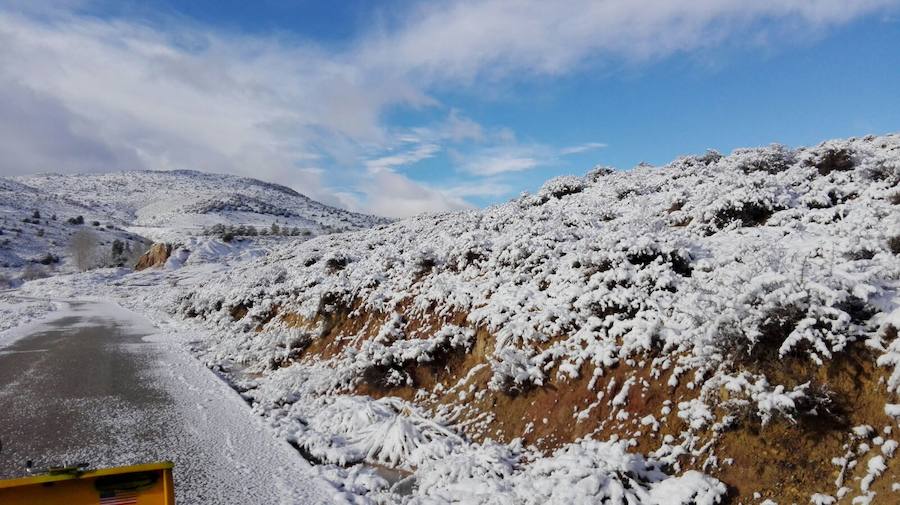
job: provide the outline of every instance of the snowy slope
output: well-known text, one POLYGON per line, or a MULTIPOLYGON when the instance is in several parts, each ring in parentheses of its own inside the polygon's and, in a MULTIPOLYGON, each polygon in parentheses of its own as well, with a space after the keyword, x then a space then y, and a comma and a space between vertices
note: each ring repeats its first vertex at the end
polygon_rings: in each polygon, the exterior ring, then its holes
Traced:
POLYGON ((539 192, 487 210, 416 218, 360 232, 320 237, 224 272, 179 294, 171 310, 217 329, 206 356, 213 365, 239 364, 260 375, 242 383, 247 397, 291 440, 318 460, 336 463, 371 461, 417 471, 416 503, 578 502, 643 503, 720 503, 726 490, 717 479, 692 472, 669 478, 660 471, 701 470, 722 479, 742 501, 832 502, 833 498, 859 496, 864 503, 900 487, 900 467, 892 462, 900 375, 900 320, 900 134, 833 141, 794 150, 780 146, 683 157, 664 167, 639 167, 623 173, 600 167, 584 176, 551 179, 539 192), (808 475, 761 469, 813 467, 808 475), (635 447, 645 456, 627 463, 623 451, 635 447), (368 395, 335 399, 335 393, 368 395))
MULTIPOLYGON (((0 286, 24 277, 73 270, 71 244, 77 231, 89 230, 97 244, 96 256, 107 255, 114 240, 122 241, 126 247, 137 254, 145 250, 149 241, 165 241, 184 245, 182 252, 197 252, 189 262, 216 261, 224 258, 237 259, 261 255, 274 243, 285 241, 294 242, 325 233, 359 229, 388 222, 384 219, 334 208, 314 201, 286 187, 247 178, 187 171, 159 172, 144 171, 89 175, 39 175, 0 179, 0 286), (283 229, 292 231, 294 235, 240 240, 226 245, 212 236, 199 236, 217 224, 231 227, 248 226, 268 230, 274 224, 283 229), (82 216, 83 223, 68 222, 82 216), (24 267, 33 271, 23 275, 24 267)), ((95 264, 110 264, 99 256, 95 264)), ((127 262, 133 262, 135 254, 129 254, 127 262)))
POLYGON ((0 178, 0 278, 0 286, 20 275, 43 275, 57 269, 70 270, 74 268, 69 263, 70 243, 74 234, 83 230, 89 230, 96 239, 98 254, 107 252, 114 240, 122 241, 129 248, 139 250, 145 247, 143 238, 122 228, 123 223, 109 218, 104 211, 83 203, 49 194, 38 189, 10 179, 0 178), (82 216, 83 224, 74 224, 67 221, 82 216), (32 271, 28 273, 21 272, 26 266, 32 271))
POLYGON ((155 239, 180 238, 219 223, 227 225, 251 225, 264 228, 274 223, 292 228, 296 227, 316 235, 334 231, 356 230, 387 222, 383 219, 351 212, 321 204, 286 187, 253 179, 226 175, 181 170, 177 171, 145 171, 74 175, 41 175, 18 177, 13 180, 35 188, 57 199, 89 207, 133 228, 137 232, 155 239))

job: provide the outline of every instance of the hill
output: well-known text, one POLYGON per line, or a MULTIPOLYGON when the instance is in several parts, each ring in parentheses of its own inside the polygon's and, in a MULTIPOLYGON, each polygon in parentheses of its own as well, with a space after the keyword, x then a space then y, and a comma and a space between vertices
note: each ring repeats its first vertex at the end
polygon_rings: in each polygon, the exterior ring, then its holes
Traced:
POLYGON ((663 167, 640 167, 622 172, 600 166, 584 176, 551 179, 538 192, 486 210, 414 218, 353 233, 324 236, 289 246, 171 294, 167 310, 216 330, 201 354, 210 364, 229 374, 246 399, 312 461, 331 465, 349 493, 363 493, 376 500, 418 503, 762 503, 895 503, 900 489, 900 465, 895 458, 900 414, 900 135, 833 140, 811 148, 765 147, 683 157, 663 167), (416 484, 404 499, 351 464, 374 462, 412 472, 416 484))
POLYGON ((93 247, 91 266, 111 266, 115 264, 130 264, 153 240, 187 244, 211 261, 221 254, 243 254, 247 248, 278 242, 283 236, 304 239, 321 234, 360 229, 390 221, 385 219, 351 212, 321 204, 287 187, 247 178, 189 171, 140 171, 102 174, 38 175, 0 179, 0 270, 7 279, 23 275, 30 277, 75 269, 72 260, 72 242, 78 232, 87 230, 93 247), (252 236, 253 240, 242 240, 240 244, 209 243, 227 234, 252 236), (271 234, 273 226, 279 230, 278 237, 258 239, 258 232, 271 234), (111 259, 113 244, 119 242, 125 251, 111 259), (30 266, 32 273, 22 274, 21 269, 30 266))
POLYGON ((388 222, 384 219, 352 212, 319 203, 287 187, 249 178, 182 170, 172 171, 144 171, 73 175, 38 175, 13 178, 18 182, 35 188, 52 198, 89 207, 151 238, 158 239, 184 236, 217 225, 250 225, 266 229, 273 223, 290 228, 296 227, 315 235, 329 232, 354 230, 388 222))

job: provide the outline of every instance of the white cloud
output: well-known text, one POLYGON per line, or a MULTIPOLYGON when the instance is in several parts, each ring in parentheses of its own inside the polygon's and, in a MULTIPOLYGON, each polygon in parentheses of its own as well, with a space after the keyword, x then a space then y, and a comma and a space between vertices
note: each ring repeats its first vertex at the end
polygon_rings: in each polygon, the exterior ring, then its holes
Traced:
POLYGON ((820 30, 898 5, 897 0, 862 0, 851 2, 840 0, 609 0, 570 0, 563 2, 549 2, 542 0, 459 0, 454 2, 427 3, 405 18, 399 29, 381 37, 375 44, 367 40, 362 52, 370 65, 392 69, 398 73, 413 73, 430 82, 471 82, 478 78, 501 78, 513 73, 560 74, 589 59, 605 56, 643 60, 716 45, 729 37, 739 40, 763 30, 758 22, 787 23, 794 29, 820 30))
POLYGON ((515 190, 508 184, 499 183, 490 181, 481 181, 476 183, 464 184, 450 187, 443 190, 444 194, 459 198, 478 197, 498 197, 510 194, 515 190))
POLYGON ((607 144, 598 142, 589 142, 583 144, 567 147, 560 150, 560 154, 565 156, 566 155, 579 154, 590 151, 600 149, 607 147, 607 144))
POLYGON ((479 157, 471 161, 464 166, 465 170, 473 175, 486 176, 491 176, 504 173, 524 171, 537 167, 540 163, 537 159, 530 157, 518 157, 511 154, 498 154, 498 155, 479 157))
POLYGON ((380 157, 375 159, 367 160, 365 164, 369 172, 374 173, 393 169, 395 167, 413 164, 420 161, 433 157, 436 153, 440 151, 440 146, 433 144, 426 144, 418 146, 414 149, 398 154, 380 157))
POLYGON ((364 185, 368 190, 362 195, 341 192, 340 201, 347 207, 354 210, 364 210, 388 217, 406 217, 418 214, 451 211, 472 208, 461 196, 416 182, 401 174, 388 170, 371 173, 364 180, 364 185))

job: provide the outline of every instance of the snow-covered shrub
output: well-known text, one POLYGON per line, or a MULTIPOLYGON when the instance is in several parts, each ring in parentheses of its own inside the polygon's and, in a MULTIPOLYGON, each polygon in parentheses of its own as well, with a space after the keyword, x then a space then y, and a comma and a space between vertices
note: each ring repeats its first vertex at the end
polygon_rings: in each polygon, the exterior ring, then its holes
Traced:
MULTIPOLYGON (((601 503, 611 505, 645 504, 650 505, 714 505, 723 502, 727 491, 725 485, 715 479, 691 470, 679 476, 670 476, 663 472, 660 463, 626 451, 626 442, 582 441, 562 448, 549 457, 528 464, 509 477, 505 476, 507 469, 490 454, 487 462, 482 459, 473 463, 473 471, 462 471, 446 468, 446 464, 435 464, 424 469, 423 482, 429 485, 420 487, 421 495, 409 502, 415 504, 466 503, 475 504, 506 503, 559 505, 577 503, 601 503), (447 477, 443 481, 436 476, 447 477)), ((448 464, 472 461, 451 459, 448 464)))
POLYGON ((584 178, 573 176, 561 176, 548 180, 539 190, 537 195, 544 201, 554 198, 558 199, 568 195, 576 194, 584 190, 586 183, 584 178))
POLYGON ((394 466, 405 466, 416 465, 423 461, 442 457, 450 453, 453 447, 461 442, 461 438, 436 420, 427 418, 400 400, 389 398, 376 400, 360 397, 338 397, 306 421, 306 425, 292 436, 292 442, 317 459, 342 465, 363 461, 373 462, 394 466))
POLYGON ((812 152, 810 156, 803 163, 815 167, 820 175, 828 175, 835 171, 847 171, 852 170, 855 166, 855 162, 853 158, 853 153, 850 149, 843 147, 829 147, 822 148, 812 152))
POLYGON ((616 172, 615 168, 601 165, 598 165, 588 171, 585 177, 586 181, 595 182, 604 177, 612 174, 616 172))
POLYGON ((492 375, 489 383, 489 387, 509 395, 515 395, 529 390, 534 387, 542 384, 544 376, 539 366, 532 362, 528 355, 515 349, 505 348, 491 358, 492 375))
POLYGON ((900 255, 900 235, 895 235, 897 236, 890 237, 887 242, 888 248, 892 253, 896 255, 900 255))
POLYGON ((770 174, 776 174, 785 170, 795 161, 796 155, 793 151, 780 144, 774 144, 766 148, 737 149, 732 153, 732 157, 738 169, 748 174, 754 172, 764 172, 770 174))

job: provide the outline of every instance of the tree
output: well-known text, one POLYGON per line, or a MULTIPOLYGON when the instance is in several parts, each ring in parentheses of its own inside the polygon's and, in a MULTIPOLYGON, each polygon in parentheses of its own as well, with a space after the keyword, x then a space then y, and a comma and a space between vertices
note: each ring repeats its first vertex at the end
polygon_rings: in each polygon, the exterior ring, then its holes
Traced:
POLYGON ((114 261, 120 259, 124 255, 125 249, 125 245, 121 240, 116 239, 112 242, 111 249, 111 253, 114 261))
POLYGON ((79 270, 84 271, 88 270, 93 264, 95 252, 97 244, 97 239, 94 233, 88 230, 81 230, 73 234, 70 244, 70 251, 75 265, 79 270))
POLYGON ((277 223, 273 222, 271 226, 271 235, 279 235, 280 233, 280 228, 277 223))
POLYGON ((40 219, 41 217, 41 215, 39 211, 38 210, 34 210, 32 216, 33 219, 40 219))

